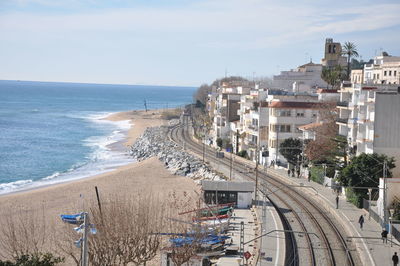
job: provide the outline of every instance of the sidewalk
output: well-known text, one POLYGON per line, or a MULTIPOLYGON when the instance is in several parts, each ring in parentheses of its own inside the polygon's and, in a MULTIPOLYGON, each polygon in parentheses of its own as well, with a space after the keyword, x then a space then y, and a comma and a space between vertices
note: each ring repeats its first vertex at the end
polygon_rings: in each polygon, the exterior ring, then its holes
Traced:
POLYGON ((346 227, 348 241, 355 243, 359 252, 364 265, 393 265, 391 258, 395 251, 400 255, 400 245, 398 241, 393 238, 393 243, 391 248, 391 235, 388 236, 388 243, 382 243, 381 236, 382 228, 375 220, 368 218, 368 212, 363 209, 360 209, 345 200, 344 196, 339 196, 339 209, 336 209, 336 204, 335 200, 336 196, 332 189, 319 184, 312 181, 310 182, 303 178, 288 177, 286 169, 277 169, 267 168, 267 173, 275 177, 279 177, 296 185, 304 184, 304 186, 311 186, 313 189, 307 187, 303 188, 305 191, 322 199, 331 214, 342 220, 342 225, 346 227), (363 226, 363 230, 361 230, 359 225, 358 220, 361 215, 365 215, 364 218, 365 222, 363 226), (317 196, 314 189, 318 192, 317 196))

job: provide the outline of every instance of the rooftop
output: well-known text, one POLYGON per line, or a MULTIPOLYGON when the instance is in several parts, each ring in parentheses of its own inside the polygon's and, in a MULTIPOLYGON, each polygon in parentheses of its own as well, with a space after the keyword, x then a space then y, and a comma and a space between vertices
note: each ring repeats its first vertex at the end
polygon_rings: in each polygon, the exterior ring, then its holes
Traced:
POLYGON ((201 181, 202 189, 205 191, 222 191, 253 192, 254 190, 254 182, 240 182, 220 181, 215 181, 203 180, 201 181))

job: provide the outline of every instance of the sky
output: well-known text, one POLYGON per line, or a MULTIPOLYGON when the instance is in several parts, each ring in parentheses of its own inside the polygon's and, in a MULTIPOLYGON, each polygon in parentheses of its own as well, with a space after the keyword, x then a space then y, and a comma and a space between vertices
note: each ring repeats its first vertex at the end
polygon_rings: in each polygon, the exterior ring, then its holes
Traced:
POLYGON ((331 38, 342 43, 349 41, 355 43, 362 59, 367 60, 384 51, 400 57, 400 0, 339 0, 335 1, 317 0, 275 0, 56 0, 0 0, 0 79, 126 84, 196 86, 228 75, 238 75, 250 78, 275 75, 280 71, 292 69, 311 60, 318 64, 323 56, 325 39, 331 38))

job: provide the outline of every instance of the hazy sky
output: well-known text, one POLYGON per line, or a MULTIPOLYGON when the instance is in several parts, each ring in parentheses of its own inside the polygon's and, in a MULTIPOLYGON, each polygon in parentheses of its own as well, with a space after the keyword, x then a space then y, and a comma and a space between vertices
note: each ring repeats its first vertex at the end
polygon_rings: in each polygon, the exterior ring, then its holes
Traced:
POLYGON ((330 37, 339 42, 351 41, 355 43, 364 61, 383 50, 393 55, 400 55, 400 1, 377 1, 363 0, 353 1, 298 0, 294 1, 282 0, 271 1, 267 0, 101 0, 0 0, 0 79, 37 80, 130 84, 178 85, 198 85, 202 83, 209 83, 225 74, 248 76, 270 76, 305 63, 312 57, 314 62, 319 62, 323 55, 325 38, 330 37))

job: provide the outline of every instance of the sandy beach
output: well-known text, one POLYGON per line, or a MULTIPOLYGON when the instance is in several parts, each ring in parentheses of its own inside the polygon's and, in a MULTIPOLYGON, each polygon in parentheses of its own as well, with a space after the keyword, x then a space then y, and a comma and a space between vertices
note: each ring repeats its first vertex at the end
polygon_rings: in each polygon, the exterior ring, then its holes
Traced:
MULTIPOLYGON (((80 212, 85 204, 96 201, 95 186, 99 189, 101 200, 105 200, 112 195, 125 196, 133 195, 138 192, 145 193, 150 193, 155 196, 161 198, 167 198, 173 191, 178 195, 182 193, 194 194, 194 190, 198 190, 197 186, 191 179, 173 175, 165 169, 162 163, 156 158, 152 158, 141 162, 129 164, 107 173, 74 181, 7 195, 0 196, 0 217, 8 216, 9 214, 22 209, 31 213, 41 212, 52 221, 56 230, 58 225, 62 223, 59 218, 59 214, 68 213, 80 212)), ((160 119, 160 111, 131 111, 114 114, 107 118, 113 121, 126 120, 130 120, 132 125, 131 129, 129 130, 125 145, 131 145, 144 131, 148 127, 162 125, 167 121, 160 119)))

